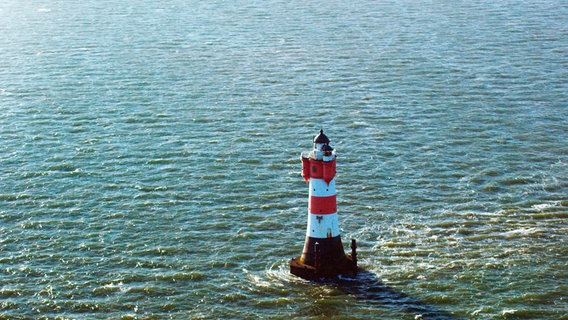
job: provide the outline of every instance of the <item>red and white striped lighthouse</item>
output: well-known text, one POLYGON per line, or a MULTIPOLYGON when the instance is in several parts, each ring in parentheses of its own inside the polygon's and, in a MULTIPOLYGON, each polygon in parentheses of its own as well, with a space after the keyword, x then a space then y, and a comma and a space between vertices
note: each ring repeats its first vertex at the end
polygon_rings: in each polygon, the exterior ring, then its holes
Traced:
POLYGON ((351 255, 346 255, 341 241, 338 218, 335 183, 336 165, 336 155, 333 149, 329 144, 329 139, 321 129, 319 134, 313 138, 314 148, 311 152, 303 152, 301 156, 302 166, 302 175, 309 184, 309 199, 307 229, 305 242, 302 255, 290 261, 290 273, 306 279, 315 280, 343 275, 355 275, 357 270, 356 251, 355 240, 352 240, 351 247, 352 251, 351 255))

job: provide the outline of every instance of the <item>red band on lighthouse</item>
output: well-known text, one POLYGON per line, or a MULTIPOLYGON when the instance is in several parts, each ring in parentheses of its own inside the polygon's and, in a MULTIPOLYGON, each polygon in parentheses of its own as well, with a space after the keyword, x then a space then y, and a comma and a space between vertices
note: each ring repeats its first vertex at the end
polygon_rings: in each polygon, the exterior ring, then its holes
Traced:
POLYGON ((335 177, 336 171, 336 164, 335 157, 330 161, 325 161, 313 159, 302 157, 302 175, 305 179, 307 183, 310 178, 323 179, 327 184, 335 177))
POLYGON ((303 157, 301 158, 302 164, 302 176, 305 179, 306 183, 309 181, 310 177, 310 170, 311 170, 310 166, 310 162, 308 158, 303 157))
POLYGON ((330 181, 335 177, 336 171, 336 160, 334 159, 333 161, 325 162, 323 162, 323 178, 325 182, 329 184, 330 181))
POLYGON ((334 194, 333 196, 325 197, 311 196, 309 203, 309 213, 314 214, 329 214, 336 213, 337 211, 336 197, 334 194))

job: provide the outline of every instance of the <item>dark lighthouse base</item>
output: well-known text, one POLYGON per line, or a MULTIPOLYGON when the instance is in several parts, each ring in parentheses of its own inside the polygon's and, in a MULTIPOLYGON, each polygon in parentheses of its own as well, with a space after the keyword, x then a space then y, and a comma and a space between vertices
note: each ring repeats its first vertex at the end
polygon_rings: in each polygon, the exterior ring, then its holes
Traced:
MULTIPOLYGON (((353 238, 351 242, 351 255, 345 254, 343 253, 343 249, 341 248, 339 256, 335 256, 334 259, 326 259, 324 251, 323 257, 318 243, 315 244, 315 248, 311 257, 310 254, 306 255, 306 252, 301 256, 290 260, 290 271, 292 274, 307 280, 317 281, 321 280, 337 278, 339 276, 349 276, 353 277, 357 275, 358 268, 357 263, 356 242, 353 238)), ((307 239, 306 242, 311 241, 307 239)), ((325 249, 325 244, 323 246, 325 249)))

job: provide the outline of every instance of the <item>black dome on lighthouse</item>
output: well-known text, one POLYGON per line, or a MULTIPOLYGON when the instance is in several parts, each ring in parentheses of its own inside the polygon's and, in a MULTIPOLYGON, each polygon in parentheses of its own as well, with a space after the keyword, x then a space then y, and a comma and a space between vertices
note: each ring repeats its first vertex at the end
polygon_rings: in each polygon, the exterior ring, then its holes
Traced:
POLYGON ((333 148, 327 144, 324 144, 321 149, 322 149, 323 152, 325 156, 331 156, 333 151, 333 148))
POLYGON ((313 143, 318 144, 329 144, 330 140, 323 132, 323 129, 320 129, 320 133, 316 136, 314 138, 313 143))
POLYGON ((321 148, 323 152, 327 152, 331 153, 332 150, 333 152, 333 148, 327 144, 323 145, 325 146, 321 146, 323 147, 321 148))

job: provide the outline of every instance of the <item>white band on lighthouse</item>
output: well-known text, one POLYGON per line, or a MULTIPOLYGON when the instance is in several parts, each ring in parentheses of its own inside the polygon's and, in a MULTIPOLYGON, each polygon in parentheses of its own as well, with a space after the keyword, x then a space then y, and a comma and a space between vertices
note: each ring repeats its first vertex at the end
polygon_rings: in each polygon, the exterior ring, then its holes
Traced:
POLYGON ((310 181, 309 197, 315 196, 318 197, 327 197, 336 195, 335 179, 333 179, 328 183, 321 179, 312 178, 310 181))
POLYGON ((313 214, 309 214, 308 218, 307 229, 307 236, 314 238, 330 238, 335 237, 340 235, 338 223, 338 213, 322 215, 313 214))

